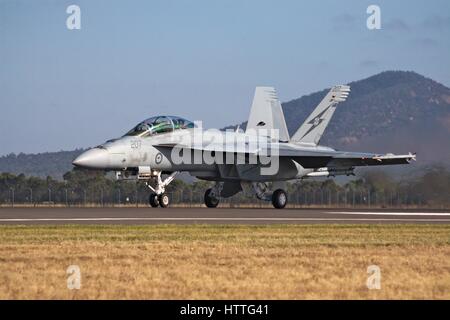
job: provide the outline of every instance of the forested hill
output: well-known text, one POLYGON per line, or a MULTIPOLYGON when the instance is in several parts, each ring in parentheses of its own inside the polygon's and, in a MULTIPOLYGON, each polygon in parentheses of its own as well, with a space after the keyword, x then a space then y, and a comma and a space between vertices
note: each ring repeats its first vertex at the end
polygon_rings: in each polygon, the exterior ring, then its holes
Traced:
POLYGON ((44 177, 51 176, 57 179, 62 179, 62 175, 73 168, 72 163, 73 159, 81 153, 84 149, 76 149, 78 150, 70 151, 48 152, 36 154, 25 154, 21 153, 17 155, 13 154, 0 157, 0 172, 6 172, 18 174, 22 173, 28 176, 33 176, 44 177))

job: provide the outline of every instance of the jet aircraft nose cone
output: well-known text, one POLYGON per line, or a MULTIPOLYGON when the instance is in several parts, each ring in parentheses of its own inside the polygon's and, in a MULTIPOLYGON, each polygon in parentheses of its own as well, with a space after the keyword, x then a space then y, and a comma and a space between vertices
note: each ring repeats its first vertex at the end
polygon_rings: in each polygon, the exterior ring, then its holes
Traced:
POLYGON ((97 148, 93 148, 83 153, 76 158, 72 163, 74 165, 80 167, 88 168, 101 169, 108 167, 109 163, 109 154, 107 150, 97 148))

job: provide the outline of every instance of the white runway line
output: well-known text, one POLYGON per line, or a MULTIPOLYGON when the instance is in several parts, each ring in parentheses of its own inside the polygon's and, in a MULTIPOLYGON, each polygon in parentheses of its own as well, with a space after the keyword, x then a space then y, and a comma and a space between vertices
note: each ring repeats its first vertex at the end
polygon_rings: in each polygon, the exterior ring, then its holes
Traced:
POLYGON ((398 221, 421 222, 450 222, 450 219, 421 219, 413 218, 409 219, 399 218, 259 218, 255 217, 251 218, 199 218, 193 217, 181 218, 183 217, 175 218, 142 218, 125 217, 121 218, 6 218, 0 219, 0 222, 66 222, 89 221, 281 221, 279 222, 286 221, 398 221))
POLYGON ((367 212, 345 211, 334 211, 328 212, 326 211, 322 213, 331 214, 353 215, 380 215, 401 216, 450 216, 450 212, 367 212))

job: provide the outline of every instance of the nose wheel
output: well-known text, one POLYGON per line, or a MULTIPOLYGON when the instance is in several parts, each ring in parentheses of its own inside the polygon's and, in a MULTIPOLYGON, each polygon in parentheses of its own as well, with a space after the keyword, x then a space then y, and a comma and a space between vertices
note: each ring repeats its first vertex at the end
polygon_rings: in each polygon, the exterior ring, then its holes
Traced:
POLYGON ((158 195, 154 193, 151 193, 149 197, 149 203, 151 207, 156 207, 161 206, 159 207, 165 208, 169 206, 170 200, 169 196, 168 195, 164 193, 160 195, 158 195))
POLYGON ((159 195, 158 198, 159 205, 163 208, 165 208, 169 206, 169 201, 170 203, 169 196, 167 194, 163 193, 164 194, 159 195))
POLYGON ((157 193, 151 193, 149 197, 149 203, 151 207, 157 207, 159 206, 159 202, 158 197, 156 194, 157 193))

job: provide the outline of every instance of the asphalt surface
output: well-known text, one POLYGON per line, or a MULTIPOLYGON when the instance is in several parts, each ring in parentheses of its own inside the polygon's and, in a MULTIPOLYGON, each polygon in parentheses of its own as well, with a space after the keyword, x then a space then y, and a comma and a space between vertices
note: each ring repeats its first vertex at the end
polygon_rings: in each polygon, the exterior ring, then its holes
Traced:
POLYGON ((128 225, 147 224, 328 224, 332 223, 355 224, 387 224, 410 223, 435 224, 450 224, 450 210, 396 210, 390 209, 378 210, 312 209, 257 209, 217 208, 213 209, 201 208, 0 208, 0 224, 43 224, 47 225, 76 224, 124 224, 128 225))

